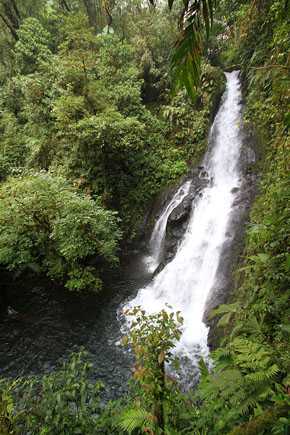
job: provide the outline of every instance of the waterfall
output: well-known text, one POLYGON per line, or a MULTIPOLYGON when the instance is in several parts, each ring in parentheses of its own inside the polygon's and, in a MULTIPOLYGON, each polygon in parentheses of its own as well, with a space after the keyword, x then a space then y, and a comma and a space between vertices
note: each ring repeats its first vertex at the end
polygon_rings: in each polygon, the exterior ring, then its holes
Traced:
MULTIPOLYGON (((216 274, 218 267, 222 262, 221 254, 223 245, 227 239, 227 230, 233 205, 240 182, 239 161, 242 141, 240 132, 241 116, 241 93, 238 72, 226 73, 227 85, 222 102, 211 129, 209 136, 209 149, 204 159, 203 164, 212 182, 204 188, 201 196, 193 200, 192 210, 188 226, 175 256, 147 286, 139 290, 137 296, 129 303, 130 307, 139 305, 148 312, 155 312, 165 308, 168 303, 174 311, 181 311, 184 321, 182 336, 175 350, 193 360, 195 354, 208 355, 207 340, 208 329, 203 320, 203 316, 207 299, 215 285, 216 274)), ((176 194, 176 198, 169 204, 157 223, 152 236, 152 240, 162 240, 155 244, 160 251, 165 232, 167 219, 171 211, 182 196, 180 189, 176 194)))
POLYGON ((171 200, 162 212, 160 216, 156 222, 149 242, 149 246, 150 256, 146 257, 145 261, 147 265, 152 272, 158 267, 162 255, 163 243, 165 238, 166 232, 167 222, 169 217, 171 213, 182 201, 189 192, 191 181, 186 181, 177 191, 171 200))

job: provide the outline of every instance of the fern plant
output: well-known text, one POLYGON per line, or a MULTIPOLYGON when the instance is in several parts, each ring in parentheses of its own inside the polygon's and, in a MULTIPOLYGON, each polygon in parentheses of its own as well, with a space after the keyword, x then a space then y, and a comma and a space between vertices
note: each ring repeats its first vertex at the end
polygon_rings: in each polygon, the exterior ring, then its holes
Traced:
POLYGON ((156 418, 151 414, 147 412, 144 408, 130 408, 125 410, 121 416, 118 422, 117 426, 123 431, 131 435, 134 431, 139 430, 140 433, 144 433, 144 432, 153 434, 157 434, 158 428, 156 422, 156 418))

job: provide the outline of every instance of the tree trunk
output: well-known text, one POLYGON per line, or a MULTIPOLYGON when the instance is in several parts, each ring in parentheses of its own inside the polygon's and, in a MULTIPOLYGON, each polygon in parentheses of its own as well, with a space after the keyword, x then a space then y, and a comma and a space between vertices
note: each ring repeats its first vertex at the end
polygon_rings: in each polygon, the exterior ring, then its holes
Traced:
POLYGON ((97 16, 96 5, 95 0, 83 0, 84 4, 87 14, 89 21, 90 26, 92 26, 96 31, 97 27, 97 16))
POLYGON ((2 20, 6 26, 12 36, 15 41, 19 40, 18 39, 18 36, 16 31, 15 31, 13 27, 6 17, 2 14, 0 14, 0 16, 2 20))
POLYGON ((66 0, 60 0, 59 2, 61 9, 62 9, 66 12, 70 12, 71 10, 69 5, 66 0))
POLYGON ((18 39, 17 32, 19 28, 21 20, 21 17, 16 3, 15 0, 1 0, 1 4, 2 6, 0 16, 9 31, 14 39, 16 40, 18 39))
POLYGON ((162 433, 164 433, 165 425, 164 404, 165 381, 165 363, 164 361, 159 365, 160 373, 160 378, 159 382, 160 390, 157 395, 156 400, 154 414, 156 418, 158 427, 161 429, 162 433))
POLYGON ((15 0, 10 0, 11 5, 13 9, 14 13, 18 20, 18 25, 19 23, 19 22, 21 19, 20 13, 15 0))

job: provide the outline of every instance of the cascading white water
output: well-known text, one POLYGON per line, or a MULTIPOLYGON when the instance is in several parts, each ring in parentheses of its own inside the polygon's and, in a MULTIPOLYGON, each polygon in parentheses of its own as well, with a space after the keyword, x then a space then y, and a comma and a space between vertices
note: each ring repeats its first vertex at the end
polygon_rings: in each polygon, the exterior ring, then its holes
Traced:
MULTIPOLYGON (((203 315, 207 298, 214 287, 217 268, 222 260, 221 251, 223 244, 226 240, 226 233, 235 196, 240 183, 240 175, 238 166, 241 146, 240 130, 241 116, 241 93, 238 72, 226 73, 227 86, 223 101, 212 126, 209 139, 212 146, 205 157, 203 164, 208 173, 211 180, 211 184, 203 189, 202 196, 195 200, 187 230, 173 260, 144 288, 140 289, 135 299, 130 302, 129 307, 139 305, 148 312, 155 312, 165 308, 168 303, 174 311, 181 311, 184 318, 183 332, 175 351, 192 358, 197 349, 200 354, 207 356, 207 337, 208 329, 203 322, 203 315)), ((162 222, 156 229, 164 235, 167 220, 169 213, 168 206, 160 218, 162 222), (162 220, 163 214, 167 218, 162 220)), ((158 239, 154 234, 154 240, 158 239)))
POLYGON ((182 201, 188 193, 191 185, 191 181, 186 181, 177 191, 169 203, 165 208, 158 219, 154 227, 149 243, 150 256, 146 257, 145 261, 150 270, 153 272, 159 265, 162 252, 163 244, 165 238, 167 222, 169 217, 171 213, 182 201))

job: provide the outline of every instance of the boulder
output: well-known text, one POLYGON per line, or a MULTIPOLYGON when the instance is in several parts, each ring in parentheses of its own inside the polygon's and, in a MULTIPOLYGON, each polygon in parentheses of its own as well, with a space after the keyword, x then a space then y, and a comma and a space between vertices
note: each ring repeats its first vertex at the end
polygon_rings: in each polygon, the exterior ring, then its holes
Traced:
POLYGON ((180 224, 185 222, 188 218, 191 210, 192 202, 191 198, 187 197, 185 197, 183 201, 173 210, 168 219, 168 224, 176 225, 180 225, 180 224))
POLYGON ((196 199, 201 196, 203 190, 210 182, 210 180, 207 172, 203 166, 199 166, 198 168, 192 170, 190 173, 192 180, 191 188, 188 194, 184 198, 182 202, 173 210, 169 216, 167 224, 165 241, 164 246, 164 252, 163 261, 166 263, 172 260, 174 257, 185 232, 186 232, 193 207, 196 199))

